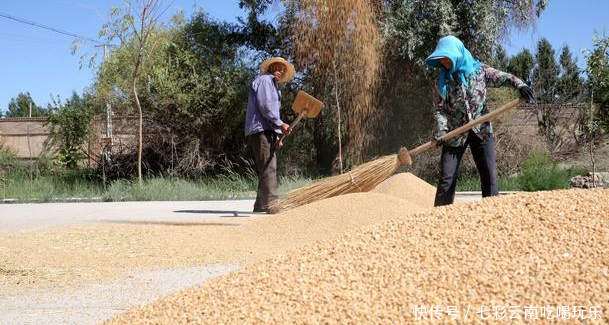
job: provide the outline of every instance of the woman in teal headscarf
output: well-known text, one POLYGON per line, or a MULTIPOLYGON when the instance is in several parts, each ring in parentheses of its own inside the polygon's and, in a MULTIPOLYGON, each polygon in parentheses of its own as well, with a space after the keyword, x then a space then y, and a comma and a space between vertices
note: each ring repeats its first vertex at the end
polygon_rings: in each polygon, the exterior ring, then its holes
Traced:
POLYGON ((458 169, 465 150, 469 145, 480 176, 483 197, 498 195, 495 144, 491 123, 487 122, 475 127, 470 131, 448 141, 438 140, 445 134, 487 113, 486 98, 486 88, 510 85, 519 90, 521 96, 528 102, 533 99, 532 91, 522 80, 508 73, 497 70, 475 59, 459 39, 453 36, 447 36, 440 39, 434 51, 425 61, 428 66, 441 69, 438 81, 439 102, 435 115, 436 123, 433 137, 442 145, 441 166, 442 174, 438 183, 435 201, 436 206, 452 204, 454 199, 458 169))

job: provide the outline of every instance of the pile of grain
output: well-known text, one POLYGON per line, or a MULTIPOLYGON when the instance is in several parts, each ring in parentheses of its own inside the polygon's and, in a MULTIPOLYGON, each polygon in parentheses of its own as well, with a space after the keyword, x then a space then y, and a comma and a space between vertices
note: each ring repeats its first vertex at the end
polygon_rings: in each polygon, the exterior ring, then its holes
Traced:
POLYGON ((262 219, 249 225, 249 232, 259 234, 261 238, 255 241, 262 245, 261 249, 283 245, 289 245, 283 248, 294 248, 318 240, 333 238, 348 230, 356 229, 366 225, 402 217, 402 216, 426 210, 424 206, 383 194, 373 193, 353 193, 345 195, 334 197, 289 210, 283 213, 262 219))
MULTIPOLYGON (((606 324, 609 300, 609 190, 568 190, 522 194, 487 199, 475 204, 438 208, 428 212, 404 217, 350 232, 338 238, 318 243, 298 252, 264 261, 194 288, 170 296, 163 300, 112 319, 104 324, 283 324, 287 323, 378 324, 435 323, 427 316, 427 321, 416 320, 412 310, 417 306, 457 306, 457 323, 487 323, 481 317, 492 317, 490 310, 479 315, 479 309, 492 310, 492 306, 503 307, 505 321, 512 323, 525 323, 526 309, 535 307, 538 322, 549 323, 548 314, 541 316, 541 307, 560 308, 566 305, 572 313, 577 305, 586 309, 585 316, 593 315, 590 311, 598 306, 602 319, 569 319, 568 323, 606 324), (520 319, 513 319, 512 308, 520 319)), ((368 210, 353 211, 354 215, 379 213, 396 208, 371 205, 368 210)), ((449 323, 447 313, 440 313, 439 323, 449 323)))
POLYGON ((371 191, 371 192, 384 194, 396 197, 418 205, 429 207, 434 207, 434 201, 436 188, 423 180, 410 173, 399 173, 386 180, 371 191))
MULTIPOLYGON (((221 222, 217 220, 204 220, 200 222, 172 220, 167 222, 135 223, 106 223, 45 230, 10 236, 0 237, 0 285, 13 286, 17 293, 24 285, 37 285, 70 286, 107 280, 128 270, 146 268, 178 268, 214 264, 234 264, 247 265, 319 240, 330 239, 348 230, 422 211, 429 207, 420 206, 418 193, 410 191, 401 195, 403 199, 408 199, 407 194, 416 195, 409 201, 378 193, 357 193, 323 200, 276 215, 253 219, 245 218, 223 218, 221 222)), ((400 181, 407 181, 422 185, 423 181, 412 176, 389 182, 397 191, 405 187, 400 181)))

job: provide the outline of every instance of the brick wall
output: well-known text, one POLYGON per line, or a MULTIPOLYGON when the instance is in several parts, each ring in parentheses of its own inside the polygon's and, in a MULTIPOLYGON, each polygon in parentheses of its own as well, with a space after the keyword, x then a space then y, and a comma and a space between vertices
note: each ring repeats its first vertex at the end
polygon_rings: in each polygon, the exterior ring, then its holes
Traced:
MULTIPOLYGON (((34 158, 44 155, 53 156, 57 150, 49 144, 50 127, 46 125, 47 118, 41 117, 36 118, 0 118, 0 144, 5 147, 10 149, 16 153, 19 158, 34 158)), ((135 146, 137 138, 136 131, 137 121, 133 119, 121 119, 115 118, 113 121, 113 133, 112 144, 116 149, 135 146)), ((95 118, 92 122, 92 128, 94 136, 86 146, 90 155, 94 157, 100 154, 105 143, 110 142, 106 137, 106 123, 104 118, 95 118)))
POLYGON ((11 149, 21 158, 27 158, 38 157, 44 152, 53 153, 53 148, 50 148, 45 144, 48 139, 49 133, 49 127, 45 126, 46 118, 0 118, 0 142, 3 146, 11 149))

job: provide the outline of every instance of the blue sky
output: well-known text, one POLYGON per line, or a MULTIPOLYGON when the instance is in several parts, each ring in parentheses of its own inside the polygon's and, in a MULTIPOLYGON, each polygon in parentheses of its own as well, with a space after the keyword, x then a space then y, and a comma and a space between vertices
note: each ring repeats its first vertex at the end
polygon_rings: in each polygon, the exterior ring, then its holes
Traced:
POLYGON ((544 10, 535 27, 522 32, 514 31, 504 45, 509 55, 514 55, 526 47, 534 53, 539 40, 544 37, 549 40, 558 55, 563 46, 568 45, 572 53, 577 56, 580 68, 585 68, 585 60, 582 53, 583 49, 592 47, 592 38, 595 31, 601 34, 604 29, 609 36, 609 1, 605 0, 549 0, 549 6, 544 10))
MULTIPOLYGON (((51 96, 59 96, 63 99, 68 98, 72 92, 82 93, 83 89, 92 83, 93 71, 87 68, 79 69, 79 55, 71 55, 72 38, 67 36, 0 17, 0 63, 2 74, 0 81, 0 110, 6 110, 9 100, 20 92, 29 91, 37 105, 44 105, 51 101, 51 96)), ((504 44, 508 54, 513 55, 523 48, 529 48, 533 52, 540 37, 547 37, 557 52, 564 45, 569 45, 573 53, 578 56, 579 67, 584 67, 584 58, 581 54, 583 48, 591 48, 593 31, 609 31, 609 0, 551 0, 549 6, 538 21, 536 27, 522 32, 513 32, 508 41, 504 44)), ((65 31, 96 39, 100 28, 107 20, 110 7, 121 5, 121 0, 4 0, 0 6, 0 13, 17 17, 65 31)), ((236 17, 245 15, 238 7, 238 0, 175 0, 172 8, 168 11, 167 18, 181 7, 188 17, 194 5, 200 6, 213 17, 219 20, 236 21, 236 17)), ((272 8, 271 13, 278 11, 278 8, 272 8)))

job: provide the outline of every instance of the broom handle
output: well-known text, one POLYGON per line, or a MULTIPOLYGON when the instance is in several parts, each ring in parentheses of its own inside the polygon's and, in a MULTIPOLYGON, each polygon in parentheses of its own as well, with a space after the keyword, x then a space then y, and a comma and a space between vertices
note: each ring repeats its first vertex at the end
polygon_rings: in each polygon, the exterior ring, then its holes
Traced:
MULTIPOLYGON (((520 99, 515 99, 499 108, 492 111, 477 119, 473 120, 466 124, 446 134, 439 139, 443 140, 448 140, 456 137, 478 125, 488 121, 501 114, 519 105, 523 100, 519 98, 520 99)), ((409 156, 413 156, 420 153, 432 148, 436 147, 437 141, 433 140, 408 151, 409 156)))
POLYGON ((276 142, 276 147, 280 149, 283 145, 283 140, 290 134, 293 129, 300 121, 304 116, 306 114, 307 110, 305 107, 299 114, 295 120, 291 123, 288 129, 288 134, 283 134, 278 138, 276 142))

